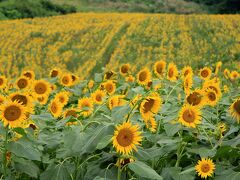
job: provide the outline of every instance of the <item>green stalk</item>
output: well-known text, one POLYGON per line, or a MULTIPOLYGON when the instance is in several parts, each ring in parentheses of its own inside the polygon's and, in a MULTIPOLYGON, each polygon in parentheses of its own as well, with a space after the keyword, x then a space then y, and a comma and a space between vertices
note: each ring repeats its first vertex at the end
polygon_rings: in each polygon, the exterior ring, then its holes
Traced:
POLYGON ((117 180, 121 180, 121 165, 119 165, 118 168, 118 175, 117 180))
POLYGON ((8 177, 7 176, 7 157, 6 159, 7 151, 8 137, 8 133, 9 129, 7 125, 6 129, 5 138, 4 145, 4 149, 2 157, 3 155, 2 160, 3 158, 3 168, 4 178, 8 177))

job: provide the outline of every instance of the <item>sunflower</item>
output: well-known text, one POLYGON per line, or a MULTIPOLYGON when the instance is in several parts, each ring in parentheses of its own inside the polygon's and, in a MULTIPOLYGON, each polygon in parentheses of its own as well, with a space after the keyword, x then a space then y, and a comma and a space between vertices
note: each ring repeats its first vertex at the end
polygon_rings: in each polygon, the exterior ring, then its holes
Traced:
POLYGON ((217 80, 216 80, 212 79, 214 80, 205 81, 203 85, 203 90, 207 91, 205 90, 210 89, 211 89, 215 91, 219 99, 222 97, 222 94, 220 86, 220 82, 217 80))
POLYGON ((229 89, 227 85, 224 85, 223 88, 224 93, 228 93, 229 91, 229 89))
POLYGON ((157 123, 154 118, 155 117, 152 117, 147 120, 144 120, 145 123, 147 128, 153 133, 155 133, 157 128, 157 123))
POLYGON ((50 77, 54 78, 55 77, 59 77, 61 75, 61 71, 57 68, 55 68, 51 70, 50 73, 50 77))
POLYGON ((48 101, 48 95, 42 95, 44 96, 40 96, 35 99, 42 105, 45 105, 48 101))
POLYGON ((124 81, 129 82, 134 82, 135 81, 135 77, 134 77, 131 75, 130 75, 124 79, 126 80, 124 81))
POLYGON ((201 113, 199 109, 198 108, 191 105, 186 104, 186 105, 183 106, 179 114, 179 119, 178 119, 180 123, 188 127, 190 127, 195 128, 198 123, 199 125, 201 118, 201 113))
POLYGON ((162 103, 161 97, 156 93, 152 93, 143 100, 140 105, 140 112, 144 120, 149 120, 154 114, 158 113, 159 109, 160 110, 162 103))
POLYGON ((108 81, 104 83, 104 88, 108 94, 112 95, 112 93, 113 95, 116 89, 116 86, 114 82, 112 80, 108 80, 108 81))
POLYGON ((217 103, 219 99, 219 98, 214 90, 209 88, 210 89, 208 89, 205 91, 206 103, 207 104, 211 106, 215 106, 217 103))
MULTIPOLYGON (((73 108, 69 108, 71 109, 67 109, 63 114, 64 118, 72 116, 72 117, 77 118, 78 118, 78 113, 77 109, 73 108)), ((77 121, 73 121, 75 122, 67 122, 66 125, 68 126, 72 125, 76 125, 77 123, 77 121)))
POLYGON ((189 94, 193 84, 192 74, 189 73, 184 79, 183 85, 185 93, 185 94, 189 94))
POLYGON ((142 140, 141 132, 139 130, 139 126, 137 125, 133 125, 129 122, 125 122, 122 124, 117 126, 115 131, 113 137, 112 136, 113 145, 118 153, 122 153, 122 154, 126 155, 130 154, 133 150, 137 151, 136 145, 139 145, 142 140))
POLYGON ((15 92, 17 93, 13 93, 9 95, 9 97, 12 102, 16 101, 22 105, 26 107, 27 107, 28 111, 28 112, 33 113, 34 109, 34 106, 32 97, 27 93, 15 92))
POLYGON ((218 128, 217 128, 221 138, 222 138, 224 133, 227 129, 226 124, 222 122, 218 124, 218 128))
POLYGON ((34 98, 36 98, 44 96, 48 96, 50 94, 51 90, 51 85, 48 81, 44 80, 37 80, 33 82, 32 90, 34 98))
POLYGON ((94 87, 94 81, 92 80, 91 79, 88 83, 88 88, 91 89, 94 87))
POLYGON ((61 77, 60 80, 60 84, 64 86, 69 87, 73 85, 73 82, 72 75, 68 73, 64 73, 61 77))
POLYGON ((80 113, 83 117, 87 117, 91 115, 93 112, 93 103, 91 98, 85 97, 86 98, 79 99, 78 102, 78 107, 81 113, 80 113))
POLYGON ((6 87, 7 83, 7 78, 4 76, 0 76, 0 89, 2 89, 6 87))
POLYGON ((178 77, 178 73, 177 66, 173 63, 171 62, 170 64, 169 62, 167 74, 167 79, 171 81, 176 81, 178 77))
POLYGON ((224 72, 223 73, 225 78, 228 79, 229 79, 230 75, 230 71, 228 69, 224 69, 224 72))
POLYGON ((215 165, 211 159, 203 158, 202 159, 198 161, 198 163, 195 167, 195 169, 199 176, 201 176, 201 178, 207 178, 209 176, 210 178, 213 174, 215 169, 215 165))
POLYGON ((146 68, 145 68, 140 71, 139 72, 137 75, 137 82, 141 85, 147 85, 148 83, 151 79, 151 72, 146 68))
POLYGON ((17 102, 16 101, 14 102, 10 101, 1 105, 0 108, 1 113, 0 114, 0 118, 3 122, 5 127, 6 126, 9 125, 10 128, 22 127, 22 123, 26 120, 27 117, 26 116, 27 110, 26 112, 26 107, 25 107, 17 102))
POLYGON ((239 98, 235 100, 230 107, 229 112, 230 110, 230 113, 234 119, 235 118, 238 122, 239 124, 240 122, 240 98, 239 98))
POLYGON ((109 108, 110 110, 114 108, 115 107, 119 106, 123 106, 126 102, 124 99, 125 96, 123 95, 115 95, 111 97, 110 97, 108 101, 109 108))
POLYGON ((93 94, 92 92, 91 97, 96 104, 102 104, 103 103, 103 99, 105 95, 105 92, 101 90, 97 89, 99 90, 96 90, 93 94))
POLYGON ((57 118, 61 116, 63 108, 63 105, 58 101, 54 99, 54 100, 51 101, 48 107, 49 111, 53 116, 55 118, 57 118))
POLYGON ((30 86, 30 82, 29 78, 25 77, 26 76, 23 76, 19 77, 16 81, 16 88, 19 89, 26 89, 30 86))
POLYGON ((153 70, 154 70, 154 74, 159 78, 163 78, 165 73, 166 63, 164 60, 159 60, 161 61, 157 61, 154 65, 153 70))
POLYGON ((210 78, 212 73, 211 69, 207 67, 203 67, 205 68, 200 69, 200 71, 199 75, 201 79, 206 80, 210 78))
POLYGON ((219 71, 222 66, 222 62, 220 61, 219 60, 216 64, 215 73, 215 75, 217 75, 219 71))
POLYGON ((186 103, 193 106, 202 107, 205 103, 204 95, 204 91, 199 89, 195 89, 195 90, 191 92, 191 93, 186 96, 186 103))
POLYGON ((0 94, 0 105, 4 103, 6 101, 6 97, 5 96, 0 94))
POLYGON ((193 75, 193 71, 191 67, 192 66, 185 66, 182 70, 181 77, 182 75, 182 79, 185 79, 188 75, 192 76, 193 75))
POLYGON ((131 67, 129 63, 125 64, 124 64, 120 67, 120 71, 119 69, 121 75, 126 76, 129 72, 131 67))
POLYGON ((55 97, 56 100, 58 101, 64 106, 68 103, 69 99, 69 94, 71 93, 64 91, 57 93, 55 97))
POLYGON ((233 80, 237 80, 240 76, 238 72, 236 71, 232 71, 230 74, 230 79, 233 80))
POLYGON ((28 71, 24 71, 22 74, 22 76, 24 76, 30 79, 30 80, 34 80, 35 78, 35 73, 33 71, 27 70, 28 71))
POLYGON ((75 75, 73 74, 71 75, 73 84, 75 84, 79 78, 75 75))
POLYGON ((104 80, 107 80, 114 79, 116 75, 116 72, 110 70, 110 71, 105 72, 104 76, 104 80))
POLYGON ((118 167, 126 167, 126 165, 130 163, 136 161, 131 157, 122 157, 118 159, 115 165, 118 167))

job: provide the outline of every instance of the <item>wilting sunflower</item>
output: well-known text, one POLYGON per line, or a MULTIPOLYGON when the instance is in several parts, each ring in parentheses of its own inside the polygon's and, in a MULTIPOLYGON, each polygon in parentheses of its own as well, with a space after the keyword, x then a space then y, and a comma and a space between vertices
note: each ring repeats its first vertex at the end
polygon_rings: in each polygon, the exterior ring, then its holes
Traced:
POLYGON ((178 77, 178 72, 176 64, 175 64, 171 62, 170 64, 169 62, 167 74, 167 79, 171 81, 176 81, 178 77))
POLYGON ((79 99, 78 102, 78 108, 80 112, 80 113, 83 117, 87 117, 91 115, 93 112, 93 103, 91 98, 85 97, 86 98, 79 99))
POLYGON ((233 80, 237 80, 240 76, 238 72, 236 71, 232 71, 230 75, 230 79, 233 80))
POLYGON ((29 113, 33 113, 34 109, 34 106, 32 97, 27 93, 15 92, 17 93, 13 93, 9 95, 9 99, 10 98, 12 102, 16 101, 27 108, 27 110, 29 113))
POLYGON ((101 90, 97 89, 99 90, 96 90, 93 94, 92 92, 91 97, 96 104, 102 104, 103 103, 103 99, 105 95, 105 92, 101 90))
POLYGON ((215 80, 208 80, 210 81, 205 81, 203 84, 203 90, 206 91, 207 89, 211 89, 215 91, 219 99, 222 97, 222 94, 220 86, 220 82, 215 80))
POLYGON ((110 70, 110 71, 105 72, 104 76, 104 80, 108 80, 113 79, 116 77, 116 72, 110 70))
POLYGON ((108 80, 108 81, 104 83, 104 89, 105 89, 107 93, 111 95, 112 93, 113 95, 116 89, 116 86, 114 82, 112 80, 108 80))
POLYGON ((195 89, 195 90, 191 92, 191 93, 186 96, 186 102, 190 105, 194 106, 201 107, 205 104, 204 93, 204 91, 199 89, 195 89))
POLYGON ((208 158, 209 159, 205 158, 202 158, 202 159, 198 161, 198 163, 195 167, 195 169, 199 176, 201 176, 201 178, 205 178, 210 177, 213 175, 215 169, 215 165, 212 160, 208 158))
POLYGON ((22 73, 22 76, 24 76, 30 79, 30 80, 34 80, 35 78, 35 73, 33 71, 29 70, 25 71, 22 73))
POLYGON ((126 157, 122 158, 119 158, 116 163, 115 165, 118 167, 125 167, 124 170, 126 167, 126 165, 130 163, 136 161, 131 157, 126 157))
POLYGON ((151 79, 151 71, 150 73, 149 69, 145 68, 140 71, 139 72, 137 75, 137 80, 138 84, 143 85, 147 85, 148 83, 151 79))
POLYGON ((129 63, 125 64, 124 64, 120 67, 120 71, 119 69, 121 75, 126 76, 129 72, 131 67, 129 63))
POLYGON ((217 128, 221 138, 222 138, 224 133, 227 129, 226 124, 222 122, 218 124, 218 128, 217 128))
POLYGON ((140 112, 144 120, 149 120, 154 114, 158 113, 159 109, 160 110, 162 103, 161 98, 157 93, 153 93, 151 94, 142 101, 140 107, 140 112))
POLYGON ((159 78, 163 78, 166 70, 166 62, 163 60, 159 60, 161 61, 158 61, 155 63, 153 68, 154 70, 155 75, 159 78))
POLYGON ((4 76, 0 76, 0 89, 2 89, 6 87, 7 83, 7 78, 4 76))
POLYGON ((210 78, 212 73, 211 69, 207 67, 203 67, 205 68, 200 69, 200 71, 199 75, 201 79, 206 80, 210 78))
POLYGON ((184 79, 183 85, 185 93, 185 94, 189 94, 191 90, 193 83, 193 81, 192 74, 188 74, 184 79))
POLYGON ((215 75, 217 75, 222 66, 222 62, 220 61, 219 60, 216 64, 215 73, 215 75))
POLYGON ((219 98, 215 91, 212 89, 207 89, 206 91, 205 89, 206 104, 207 104, 211 106, 215 106, 218 102, 219 98))
POLYGON ((157 123, 154 118, 154 117, 149 118, 151 119, 145 120, 144 121, 145 123, 147 128, 153 133, 155 133, 157 128, 157 123))
POLYGON ((66 91, 61 91, 63 92, 60 92, 55 95, 55 99, 58 101, 64 106, 68 103, 69 99, 69 95, 70 93, 66 91))
POLYGON ((131 153, 133 150, 137 151, 137 149, 136 145, 139 145, 142 140, 141 132, 139 130, 139 126, 137 125, 133 125, 129 122, 124 122, 124 123, 116 127, 116 130, 114 131, 114 135, 112 138, 113 143, 113 147, 115 147, 117 152, 120 153, 127 155, 131 153))
POLYGON ((69 87, 73 85, 73 81, 72 76, 70 73, 65 73, 61 76, 60 80, 60 84, 64 86, 69 87))
POLYGON ((183 80, 184 79, 189 75, 192 76, 193 75, 193 71, 191 67, 192 66, 185 66, 182 70, 181 75, 183 80))
POLYGON ((7 100, 5 96, 0 94, 0 106, 2 104, 7 100))
POLYGON ((76 84, 79 78, 77 78, 79 77, 73 74, 71 75, 73 84, 76 84))
POLYGON ((59 77, 61 75, 61 71, 57 68, 55 68, 51 70, 50 73, 50 77, 53 77, 51 78, 55 77, 59 77))
POLYGON ((198 123, 199 125, 201 118, 201 114, 200 110, 196 107, 186 104, 188 105, 184 105, 181 110, 179 114, 179 119, 178 119, 180 123, 188 127, 190 127, 195 128, 198 123))
POLYGON ((228 69, 224 69, 224 72, 223 73, 225 78, 228 79, 230 78, 230 71, 228 69))
MULTIPOLYGON (((63 114, 64 118, 72 116, 72 117, 77 118, 78 118, 78 112, 76 108, 69 108, 71 109, 67 109, 63 114)), ((75 122, 67 122, 66 125, 68 126, 72 125, 76 125, 77 123, 77 121, 73 121, 75 122)))
POLYGON ((32 90, 33 94, 33 97, 36 98, 44 96, 48 96, 50 94, 51 90, 51 86, 49 82, 45 80, 37 80, 33 82, 32 90))
POLYGON ((230 107, 229 112, 230 110, 230 113, 234 119, 235 118, 238 122, 239 124, 240 122, 240 98, 239 98, 235 100, 230 107))
POLYGON ((53 116, 55 118, 57 118, 61 116, 63 108, 63 105, 58 101, 54 99, 54 100, 51 101, 48 107, 48 108, 50 112, 53 116))
POLYGON ((26 120, 26 116, 27 110, 26 112, 26 107, 25 107, 17 102, 14 102, 10 101, 1 105, 0 108, 1 113, 0 114, 0 118, 3 122, 5 127, 6 126, 9 125, 10 128, 22 127, 22 123, 26 120))
POLYGON ((30 87, 30 81, 27 77, 23 76, 22 76, 18 78, 15 83, 16 84, 16 88, 19 89, 28 89, 26 88, 30 87))
POLYGON ((115 95, 111 97, 110 97, 108 101, 109 108, 110 110, 115 107, 119 106, 123 106, 126 102, 124 99, 125 96, 123 95, 115 95))

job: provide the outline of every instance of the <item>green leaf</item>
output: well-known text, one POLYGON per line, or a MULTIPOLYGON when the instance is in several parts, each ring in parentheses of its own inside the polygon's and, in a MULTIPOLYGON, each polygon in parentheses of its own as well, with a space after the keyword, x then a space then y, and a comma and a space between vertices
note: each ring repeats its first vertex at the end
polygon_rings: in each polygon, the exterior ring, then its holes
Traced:
POLYGON ((168 123, 164 125, 164 129, 165 129, 167 135, 169 136, 173 136, 181 129, 181 125, 179 124, 172 124, 168 123))
POLYGON ((14 158, 14 163, 15 161, 14 166, 15 170, 26 174, 30 176, 31 177, 37 178, 39 174, 40 171, 39 170, 38 166, 33 163, 32 161, 16 158, 14 158))
POLYGON ((94 81, 97 82, 102 82, 103 78, 102 77, 102 73, 95 73, 94 81))
POLYGON ((97 145, 97 149, 102 149, 106 147, 111 141, 111 137, 112 139, 113 135, 108 135, 104 137, 103 137, 99 143, 97 145))
POLYGON ((236 172, 231 169, 227 170, 224 171, 220 173, 222 174, 220 174, 214 178, 217 180, 239 180, 240 178, 240 172, 236 172))
POLYGON ((114 107, 112 110, 112 118, 116 124, 117 124, 123 121, 125 116, 128 114, 131 109, 129 105, 125 105, 125 106, 114 107))
POLYGON ((163 180, 163 178, 158 174, 157 173, 157 172, 150 167, 144 163, 139 161, 134 161, 136 162, 129 163, 128 166, 131 170, 137 174, 138 176, 151 179, 163 180))
POLYGON ((47 169, 40 175, 40 180, 70 180, 71 178, 66 167, 62 164, 56 165, 53 164, 49 165, 47 169))
POLYGON ((192 153, 199 154, 202 158, 205 157, 212 157, 216 154, 216 150, 214 149, 210 149, 203 147, 197 147, 199 148, 194 149, 196 148, 188 148, 187 151, 192 153))

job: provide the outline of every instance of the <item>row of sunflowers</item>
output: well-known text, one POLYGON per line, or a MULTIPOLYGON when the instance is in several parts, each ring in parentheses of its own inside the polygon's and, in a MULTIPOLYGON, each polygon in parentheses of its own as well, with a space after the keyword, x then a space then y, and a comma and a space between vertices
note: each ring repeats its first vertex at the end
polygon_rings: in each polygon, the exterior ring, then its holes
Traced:
POLYGON ((6 78, 4 75, 0 76, 0 120, 0 143, 1 179, 13 178, 20 179, 93 179, 97 180, 104 179, 183 179, 227 179, 236 180, 240 178, 239 170, 240 144, 239 124, 240 120, 240 75, 238 71, 225 68, 220 60, 216 65, 195 69, 190 66, 185 66, 181 69, 174 63, 161 60, 156 62, 149 68, 145 67, 136 72, 131 64, 122 64, 117 72, 106 69, 100 73, 96 73, 93 79, 82 80, 74 73, 66 72, 56 68, 51 70, 48 77, 41 79, 35 77, 34 71, 28 70, 22 72, 20 77, 16 79, 6 78))

